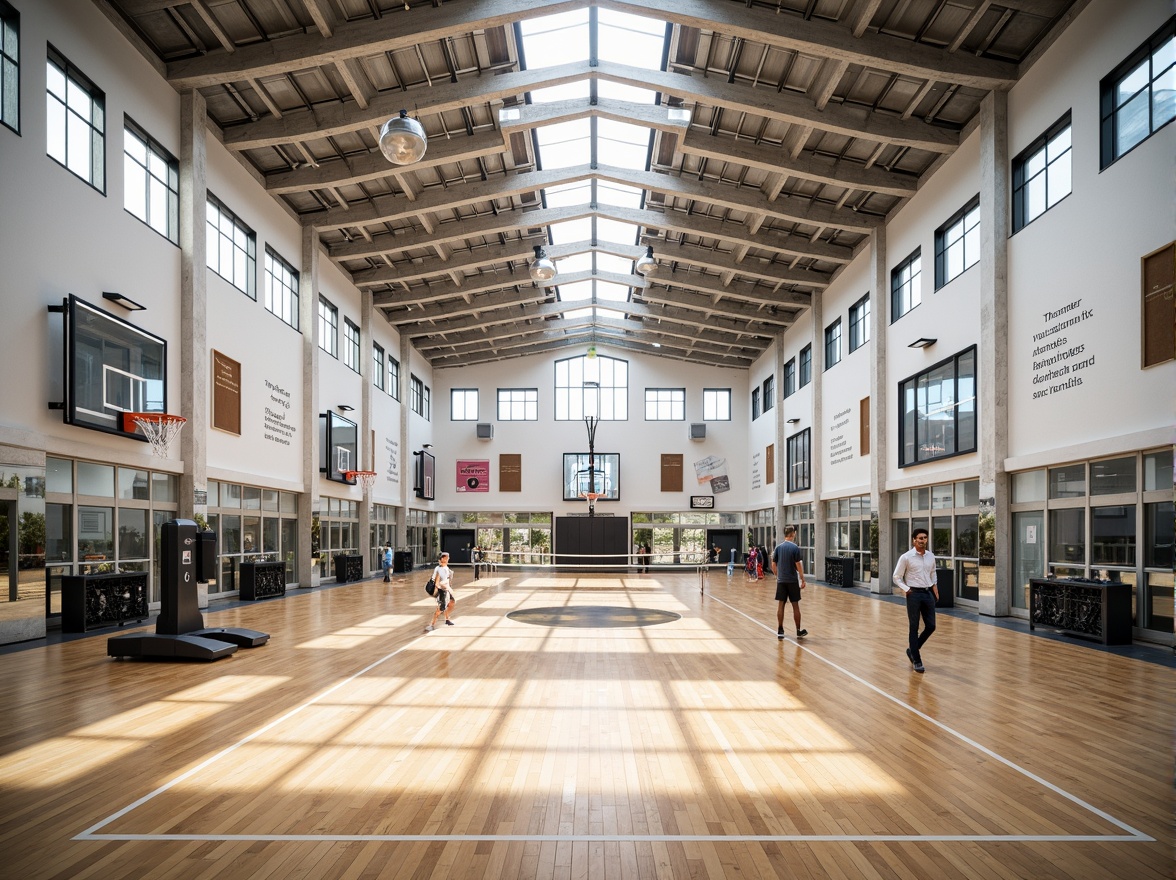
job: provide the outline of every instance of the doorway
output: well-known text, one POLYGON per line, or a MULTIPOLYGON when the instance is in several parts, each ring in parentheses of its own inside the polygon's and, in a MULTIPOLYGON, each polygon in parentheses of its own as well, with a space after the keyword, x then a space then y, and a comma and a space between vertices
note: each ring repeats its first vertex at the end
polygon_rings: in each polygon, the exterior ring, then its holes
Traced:
POLYGON ((717 545, 721 549, 717 560, 721 564, 727 564, 733 562, 738 565, 742 562, 742 546, 743 532, 739 529, 708 529, 707 534, 708 548, 717 545))
POLYGON ((441 552, 449 552, 451 565, 468 565, 472 563, 472 550, 475 546, 476 534, 475 529, 450 529, 441 531, 441 552))

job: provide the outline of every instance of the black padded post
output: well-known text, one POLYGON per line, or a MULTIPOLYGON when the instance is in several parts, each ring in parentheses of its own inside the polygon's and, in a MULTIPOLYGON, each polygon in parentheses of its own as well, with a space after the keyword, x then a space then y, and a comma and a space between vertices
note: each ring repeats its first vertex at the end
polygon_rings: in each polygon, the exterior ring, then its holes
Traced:
POLYGON ((155 628, 158 634, 176 635, 194 632, 204 628, 203 618, 199 608, 197 586, 197 527, 195 521, 179 519, 164 523, 161 528, 161 611, 155 628))

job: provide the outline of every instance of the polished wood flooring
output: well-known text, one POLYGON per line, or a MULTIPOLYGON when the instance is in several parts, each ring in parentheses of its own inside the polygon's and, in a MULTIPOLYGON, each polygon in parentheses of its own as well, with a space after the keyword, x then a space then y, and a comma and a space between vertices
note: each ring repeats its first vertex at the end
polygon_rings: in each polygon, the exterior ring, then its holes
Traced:
POLYGON ((1172 877, 1174 673, 1170 668, 945 614, 924 652, 927 674, 915 675, 905 658, 905 610, 891 602, 810 584, 802 605, 809 638, 776 640, 774 584, 712 574, 703 593, 696 572, 618 576, 499 571, 476 582, 460 571, 455 626, 423 632, 433 605, 422 589, 424 573, 312 591, 205 614, 207 626, 243 626, 270 632, 270 644, 208 665, 107 659, 104 636, 0 655, 0 876, 7 878, 525 878, 1163 878, 1172 877), (654 609, 682 616, 656 626, 608 628, 539 627, 507 618, 510 611, 571 605, 654 609))

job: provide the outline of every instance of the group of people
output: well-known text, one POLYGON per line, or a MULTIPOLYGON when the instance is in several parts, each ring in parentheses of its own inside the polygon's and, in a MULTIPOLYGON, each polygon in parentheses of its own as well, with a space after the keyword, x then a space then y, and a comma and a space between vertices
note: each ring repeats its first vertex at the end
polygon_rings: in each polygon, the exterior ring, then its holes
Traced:
MULTIPOLYGON (((908 644, 905 653, 915 673, 925 673, 921 649, 936 628, 936 605, 939 598, 934 554, 928 549, 929 537, 927 529, 919 527, 912 532, 912 548, 900 557, 892 575, 892 583, 904 594, 908 619, 908 644)), ((785 526, 784 538, 769 555, 764 547, 752 547, 748 555, 748 576, 762 579, 765 563, 776 577, 778 639, 785 639, 784 621, 786 606, 791 604, 796 636, 799 640, 809 635, 802 625, 800 602, 806 586, 803 550, 795 543, 796 527, 785 526)), ((443 552, 432 574, 437 605, 426 633, 435 630, 439 616, 444 614, 444 625, 452 626, 451 614, 455 606, 451 570, 448 566, 449 553, 443 552)), ((637 549, 638 572, 648 572, 650 553, 648 545, 640 544, 637 549)), ((385 582, 389 582, 393 559, 391 547, 384 547, 382 554, 385 582)), ((718 562, 720 549, 716 544, 709 554, 709 562, 718 562)))
MULTIPOLYGON (((926 528, 918 527, 912 532, 912 547, 900 557, 892 575, 892 583, 904 594, 908 620, 908 644, 905 653, 915 673, 925 673, 921 649, 936 628, 936 605, 939 598, 934 554, 928 549, 929 536, 926 528)), ((783 539, 771 556, 771 569, 777 578, 776 598, 777 602, 778 639, 785 639, 784 623, 785 607, 791 602, 797 639, 808 636, 808 631, 802 627, 800 605, 802 591, 806 588, 802 551, 794 541, 796 530, 794 526, 786 526, 783 539)), ((751 557, 759 554, 754 546, 749 553, 748 571, 751 572, 751 557)))

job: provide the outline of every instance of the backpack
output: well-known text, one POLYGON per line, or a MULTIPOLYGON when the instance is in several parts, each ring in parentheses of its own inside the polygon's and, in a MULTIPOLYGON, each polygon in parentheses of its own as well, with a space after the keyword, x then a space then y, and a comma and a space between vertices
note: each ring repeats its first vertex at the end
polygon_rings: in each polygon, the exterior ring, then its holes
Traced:
POLYGON ((426 593, 430 596, 434 596, 436 587, 434 578, 430 577, 425 586, 426 593))

